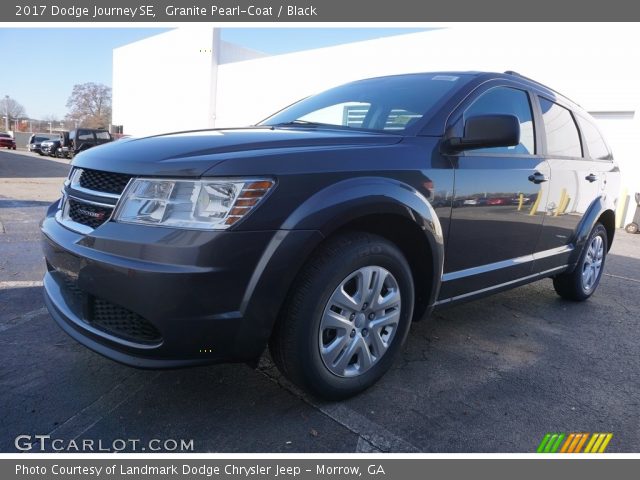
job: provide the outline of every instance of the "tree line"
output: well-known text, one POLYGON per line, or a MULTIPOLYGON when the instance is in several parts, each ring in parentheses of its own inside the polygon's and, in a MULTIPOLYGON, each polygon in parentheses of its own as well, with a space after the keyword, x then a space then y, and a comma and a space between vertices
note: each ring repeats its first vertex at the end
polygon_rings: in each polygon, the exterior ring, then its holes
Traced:
POLYGON ((104 84, 90 82, 74 85, 66 103, 68 111, 64 118, 60 120, 53 114, 40 119, 29 118, 23 105, 17 100, 5 95, 0 98, 0 116, 2 120, 0 129, 27 131, 33 128, 34 124, 42 128, 43 123, 48 128, 50 123, 53 130, 67 129, 78 127, 97 128, 108 128, 111 123, 112 107, 112 89, 104 84))

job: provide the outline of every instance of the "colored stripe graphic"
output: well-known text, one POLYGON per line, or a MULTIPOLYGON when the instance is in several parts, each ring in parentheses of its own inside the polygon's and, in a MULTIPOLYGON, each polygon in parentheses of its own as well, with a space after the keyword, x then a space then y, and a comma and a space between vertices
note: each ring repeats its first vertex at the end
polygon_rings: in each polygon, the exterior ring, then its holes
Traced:
POLYGON ((613 436, 613 433, 571 433, 567 434, 561 433, 547 433, 543 438, 536 451, 538 453, 578 453, 582 452, 583 446, 587 443, 584 453, 603 453, 606 449, 613 436))
POLYGON ((605 438, 598 452, 599 453, 604 453, 605 450, 611 440, 613 436, 613 434, 611 433, 607 433, 605 438))
POLYGON ((575 451, 572 453, 580 453, 580 452, 588 437, 589 436, 588 433, 585 433, 581 434, 582 438, 581 439, 576 447, 575 451))
POLYGON ((588 443, 585 449, 585 453, 591 453, 591 449, 595 443, 599 435, 594 433, 588 443))
POLYGON ((548 441, 551 436, 551 434, 547 433, 543 438, 537 449, 537 453, 543 453, 544 451, 544 449, 548 441))

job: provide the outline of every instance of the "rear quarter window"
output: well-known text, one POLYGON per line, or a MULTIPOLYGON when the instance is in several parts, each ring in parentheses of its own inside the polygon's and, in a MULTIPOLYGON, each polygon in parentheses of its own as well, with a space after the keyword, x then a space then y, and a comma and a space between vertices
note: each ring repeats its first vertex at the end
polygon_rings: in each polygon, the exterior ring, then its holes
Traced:
POLYGON ((578 115, 578 122, 584 137, 587 149, 590 158, 600 160, 611 160, 612 156, 610 151, 599 130, 592 122, 578 115))
POLYGON ((582 149, 579 132, 573 116, 569 110, 545 98, 539 97, 547 143, 547 154, 552 156, 575 157, 582 157, 582 149))

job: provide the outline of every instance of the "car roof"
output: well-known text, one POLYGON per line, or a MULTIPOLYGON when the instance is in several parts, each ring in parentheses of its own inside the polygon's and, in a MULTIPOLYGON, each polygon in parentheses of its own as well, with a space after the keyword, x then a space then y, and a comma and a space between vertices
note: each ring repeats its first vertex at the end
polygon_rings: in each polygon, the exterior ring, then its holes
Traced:
POLYGON ((536 89, 539 93, 544 94, 554 99, 559 100, 567 106, 573 109, 581 111, 583 110, 578 104, 559 92, 533 79, 512 70, 508 70, 504 72, 476 71, 435 71, 379 76, 355 81, 350 83, 357 83, 362 81, 416 75, 427 75, 431 76, 436 75, 443 75, 475 77, 474 83, 478 84, 483 83, 488 80, 506 80, 513 82, 519 83, 528 88, 536 89))

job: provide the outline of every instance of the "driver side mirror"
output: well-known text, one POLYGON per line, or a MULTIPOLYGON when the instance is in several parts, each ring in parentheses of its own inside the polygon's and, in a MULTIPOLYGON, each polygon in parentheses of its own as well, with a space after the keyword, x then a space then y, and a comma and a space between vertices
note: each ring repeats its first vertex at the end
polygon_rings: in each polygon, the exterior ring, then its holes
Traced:
POLYGON ((496 114, 484 115, 474 116, 467 119, 464 125, 464 137, 453 137, 443 140, 444 149, 450 152, 454 152, 484 148, 517 146, 520 142, 520 123, 516 115, 496 114))

